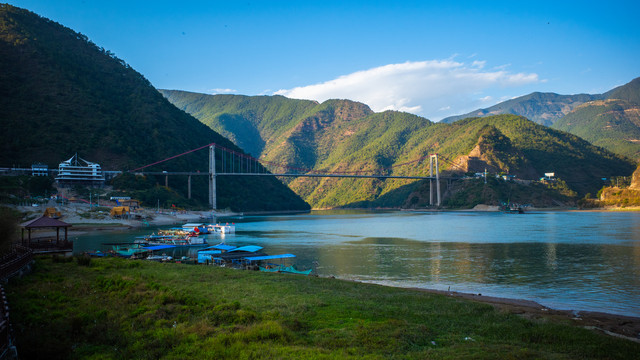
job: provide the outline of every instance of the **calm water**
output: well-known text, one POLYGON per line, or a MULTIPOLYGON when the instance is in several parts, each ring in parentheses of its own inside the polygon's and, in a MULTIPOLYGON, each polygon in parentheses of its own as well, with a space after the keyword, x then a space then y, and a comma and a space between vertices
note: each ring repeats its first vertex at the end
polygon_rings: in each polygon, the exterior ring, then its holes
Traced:
MULTIPOLYGON (((296 264, 308 268, 317 260, 319 275, 395 286, 429 288, 533 300, 552 308, 599 311, 640 316, 640 213, 623 212, 547 212, 516 214, 461 212, 374 212, 335 211, 287 216, 246 217, 241 219, 218 219, 237 223, 237 234, 225 236, 225 242, 234 245, 258 244, 269 254, 292 253, 297 255, 296 264)), ((135 235, 150 233, 153 229, 139 231, 79 236, 75 242, 75 251, 101 248, 100 243, 132 240, 135 235)), ((220 234, 209 240, 214 244, 220 242, 220 234)), ((195 248, 185 252, 194 256, 195 248)))

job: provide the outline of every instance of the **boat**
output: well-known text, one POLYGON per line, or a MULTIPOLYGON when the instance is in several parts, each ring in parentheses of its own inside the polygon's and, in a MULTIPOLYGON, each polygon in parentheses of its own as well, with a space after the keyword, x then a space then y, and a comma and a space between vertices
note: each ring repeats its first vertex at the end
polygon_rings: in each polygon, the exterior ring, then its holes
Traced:
POLYGON ((146 260, 155 261, 165 262, 168 261, 172 261, 173 259, 172 257, 165 254, 161 254, 163 255, 149 255, 146 259, 146 260))
POLYGON ((95 251, 87 251, 83 254, 85 254, 92 257, 107 257, 112 255, 112 253, 106 252, 102 252, 99 250, 95 251))
POLYGON ((148 245, 152 246, 157 245, 190 246, 203 246, 208 244, 204 237, 192 236, 161 235, 150 234, 150 235, 136 238, 135 243, 148 245))
POLYGON ((269 272, 288 273, 305 275, 309 275, 312 273, 313 269, 303 270, 298 270, 294 265, 288 266, 279 265, 275 265, 271 264, 273 265, 267 265, 267 267, 260 267, 260 271, 269 272))
POLYGON ((508 204, 504 204, 501 206, 501 210, 506 213, 519 214, 524 214, 525 212, 525 208, 529 205, 524 205, 513 203, 506 203, 508 204))
POLYGON ((262 247, 254 245, 249 245, 238 247, 222 243, 198 250, 197 263, 202 264, 211 264, 230 267, 271 272, 287 273, 309 275, 313 272, 313 269, 304 270, 300 270, 293 265, 287 266, 283 263, 286 259, 295 258, 295 254, 288 254, 268 255, 262 252, 262 247), (280 264, 274 264, 267 261, 280 260, 280 264))
POLYGON ((152 250, 147 249, 141 244, 131 244, 127 245, 112 245, 113 251, 117 256, 128 258, 134 258, 143 257, 148 254, 152 254, 152 250))
POLYGON ((185 231, 189 232, 191 234, 196 234, 200 235, 209 234, 210 232, 208 225, 203 223, 187 223, 183 225, 182 226, 182 230, 185 231))
POLYGON ((213 233, 230 234, 234 234, 235 232, 235 224, 232 223, 230 226, 227 222, 225 225, 215 224, 211 224, 207 225, 208 230, 213 233))
POLYGON ((222 253, 232 250, 236 248, 236 246, 228 245, 221 243, 220 244, 201 249, 198 250, 197 263, 202 264, 216 264, 220 265, 223 263, 223 259, 221 257, 222 253))
POLYGON ((312 269, 304 270, 300 270, 295 267, 295 265, 286 266, 284 263, 285 259, 295 258, 297 256, 293 254, 279 254, 277 255, 273 255, 257 256, 247 257, 244 259, 247 263, 248 267, 255 267, 255 264, 257 264, 260 271, 268 272, 289 273, 295 274, 310 275, 313 271, 312 269), (272 261, 274 260, 280 260, 280 264, 274 264, 266 261, 272 261))

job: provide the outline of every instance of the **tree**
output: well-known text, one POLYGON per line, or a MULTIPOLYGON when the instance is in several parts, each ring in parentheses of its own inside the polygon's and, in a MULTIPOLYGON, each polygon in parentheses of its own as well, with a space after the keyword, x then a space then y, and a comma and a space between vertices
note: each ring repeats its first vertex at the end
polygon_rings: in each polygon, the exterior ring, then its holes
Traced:
POLYGON ((11 245, 17 234, 18 227, 18 223, 20 218, 19 214, 11 208, 4 207, 0 207, 0 254, 4 254, 10 250, 11 245))

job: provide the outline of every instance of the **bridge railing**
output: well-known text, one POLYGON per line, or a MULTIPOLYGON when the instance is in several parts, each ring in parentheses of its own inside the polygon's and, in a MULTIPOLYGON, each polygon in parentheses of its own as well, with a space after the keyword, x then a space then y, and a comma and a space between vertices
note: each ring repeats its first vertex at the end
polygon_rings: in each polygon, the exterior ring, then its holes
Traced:
POLYGON ((13 250, 9 253, 0 258, 0 280, 5 281, 12 277, 21 271, 33 261, 33 250, 21 245, 16 245, 13 250))
MULTIPOLYGON (((0 284, 0 359, 17 359, 17 351, 14 344, 14 338, 9 316, 9 304, 3 287, 0 284)), ((33 251, 25 246, 17 245, 8 253, 0 258, 0 280, 5 281, 23 271, 26 267, 30 265, 33 260, 33 251)))
POLYGON ((17 359, 17 351, 14 345, 14 340, 12 328, 9 320, 9 306, 4 289, 0 284, 0 359, 17 359))

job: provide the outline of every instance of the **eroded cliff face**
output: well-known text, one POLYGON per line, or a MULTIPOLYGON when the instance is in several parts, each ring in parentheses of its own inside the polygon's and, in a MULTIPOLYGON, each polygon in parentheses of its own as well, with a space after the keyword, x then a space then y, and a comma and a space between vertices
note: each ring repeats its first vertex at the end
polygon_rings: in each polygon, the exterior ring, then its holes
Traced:
POLYGON ((458 157, 455 161, 455 168, 465 172, 484 172, 485 170, 491 173, 504 173, 515 175, 519 178, 524 179, 535 179, 539 177, 539 174, 522 153, 513 146, 510 139, 493 126, 489 126, 480 130, 477 143, 471 151, 466 155, 458 157))
POLYGON ((634 172, 632 175, 632 178, 631 183, 629 187, 629 189, 634 190, 640 190, 640 165, 634 172))

